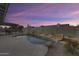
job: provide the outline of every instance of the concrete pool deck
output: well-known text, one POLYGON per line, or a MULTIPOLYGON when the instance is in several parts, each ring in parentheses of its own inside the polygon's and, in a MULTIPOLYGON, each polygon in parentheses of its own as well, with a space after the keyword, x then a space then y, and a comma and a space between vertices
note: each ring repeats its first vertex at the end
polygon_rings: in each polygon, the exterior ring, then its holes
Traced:
POLYGON ((9 35, 10 36, 6 35, 8 36, 0 36, 0 56, 5 56, 3 55, 7 56, 5 55, 10 56, 42 56, 46 55, 46 54, 48 50, 48 48, 46 46, 42 45, 38 45, 32 44, 28 41, 26 39, 26 42, 24 42, 23 36, 21 37, 22 36, 18 37, 13 37, 9 35))
POLYGON ((48 48, 48 46, 40 44, 33 44, 27 40, 28 39, 27 36, 18 36, 14 37, 11 35, 4 36, 6 35, 2 36, 0 36, 0 56, 71 56, 71 54, 66 54, 64 50, 64 49, 63 45, 64 47, 63 43, 59 42, 55 42, 57 43, 50 48, 48 48), (25 39, 25 38, 26 38, 27 39, 25 39))

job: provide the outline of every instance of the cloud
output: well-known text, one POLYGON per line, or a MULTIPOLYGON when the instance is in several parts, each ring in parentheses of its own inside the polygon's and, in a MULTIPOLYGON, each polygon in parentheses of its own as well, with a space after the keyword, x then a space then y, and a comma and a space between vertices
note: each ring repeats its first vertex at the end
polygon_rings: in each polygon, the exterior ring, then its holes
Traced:
POLYGON ((78 19, 79 15, 79 10, 77 10, 72 12, 71 11, 70 16, 77 17, 78 19))
POLYGON ((59 17, 55 17, 43 16, 22 16, 17 18, 22 18, 29 19, 37 21, 60 21, 72 19, 75 19, 71 17, 71 18, 59 17))
POLYGON ((48 25, 52 24, 50 25, 54 24, 59 23, 57 22, 65 24, 64 23, 74 24, 78 24, 79 23, 78 19, 79 21, 79 4, 13 4, 12 7, 11 5, 7 14, 6 20, 4 21, 11 22, 25 25, 29 23, 29 24, 36 25, 34 24, 39 25, 43 25, 41 24, 45 25, 49 24, 48 25))

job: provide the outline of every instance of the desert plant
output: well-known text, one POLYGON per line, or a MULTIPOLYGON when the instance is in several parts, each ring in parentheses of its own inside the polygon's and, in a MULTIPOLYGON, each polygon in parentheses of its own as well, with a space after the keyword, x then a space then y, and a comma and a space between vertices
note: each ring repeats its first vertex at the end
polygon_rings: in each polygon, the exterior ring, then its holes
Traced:
POLYGON ((79 55, 79 51, 78 53, 79 47, 79 43, 75 42, 66 42, 64 46, 66 48, 66 52, 68 52, 72 54, 73 55, 79 55))

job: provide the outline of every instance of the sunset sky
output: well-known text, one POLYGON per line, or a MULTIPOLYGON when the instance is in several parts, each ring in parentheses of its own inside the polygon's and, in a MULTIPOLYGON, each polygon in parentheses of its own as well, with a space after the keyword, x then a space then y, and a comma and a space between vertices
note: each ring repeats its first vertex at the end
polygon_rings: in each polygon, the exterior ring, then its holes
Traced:
POLYGON ((15 4, 10 4, 8 10, 7 15, 5 21, 6 22, 14 23, 19 24, 25 26, 27 25, 25 24, 29 24, 33 26, 49 25, 54 25, 58 23, 63 24, 68 24, 75 25, 79 24, 79 4, 75 3, 76 4, 72 3, 71 4, 69 3, 70 4, 67 3, 63 4, 65 3, 61 4, 60 2, 60 4, 56 3, 52 3, 46 4, 48 3, 41 4, 43 3, 39 4, 41 3, 30 3, 22 4, 18 3, 20 4, 17 3, 15 4))

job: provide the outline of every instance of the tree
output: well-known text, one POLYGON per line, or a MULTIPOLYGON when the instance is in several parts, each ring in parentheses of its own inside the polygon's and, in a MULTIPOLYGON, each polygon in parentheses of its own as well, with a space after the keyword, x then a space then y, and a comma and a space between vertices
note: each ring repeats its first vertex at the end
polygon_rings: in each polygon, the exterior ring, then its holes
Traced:
POLYGON ((20 32, 23 32, 23 28, 25 27, 22 26, 18 26, 17 30, 20 32))

